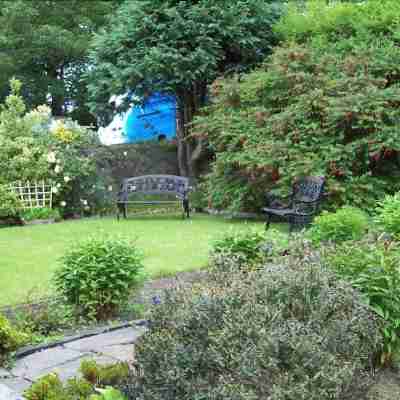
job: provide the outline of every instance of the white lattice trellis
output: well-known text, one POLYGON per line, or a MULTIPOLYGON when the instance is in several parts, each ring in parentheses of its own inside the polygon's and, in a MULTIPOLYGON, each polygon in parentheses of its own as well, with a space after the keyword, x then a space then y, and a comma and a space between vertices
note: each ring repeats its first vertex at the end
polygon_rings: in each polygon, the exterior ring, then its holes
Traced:
POLYGON ((53 186, 49 183, 43 182, 16 182, 10 185, 11 190, 16 194, 20 202, 23 209, 44 208, 52 208, 52 204, 53 186))

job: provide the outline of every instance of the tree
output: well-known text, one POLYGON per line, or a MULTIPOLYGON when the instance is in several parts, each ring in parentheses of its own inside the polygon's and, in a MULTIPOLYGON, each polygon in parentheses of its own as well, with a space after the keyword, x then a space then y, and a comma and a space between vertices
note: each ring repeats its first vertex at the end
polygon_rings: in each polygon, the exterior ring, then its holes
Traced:
MULTIPOLYGON (((245 70, 262 60, 270 51, 276 40, 271 27, 279 16, 280 8, 276 1, 256 0, 245 0, 139 1, 135 0, 124 3, 104 31, 96 35, 90 57, 92 67, 89 86, 92 110, 100 114, 104 114, 109 111, 108 101, 111 95, 124 94, 133 90, 137 94, 145 96, 149 91, 160 91, 172 93, 176 96, 178 104, 178 157, 181 175, 195 176, 197 172, 197 163, 201 156, 204 147, 203 142, 189 137, 190 124, 194 116, 205 103, 207 96, 207 85, 217 77, 226 73, 245 70)), ((123 106, 128 107, 129 98, 123 106)))
POLYGON ((81 122, 88 123, 93 121, 86 104, 86 85, 80 81, 87 68, 87 50, 93 34, 106 20, 117 1, 94 0, 43 0, 39 1, 21 0, 0 0, 0 83, 1 87, 0 96, 4 98, 7 94, 7 82, 14 75, 24 83, 24 97, 27 102, 28 107, 34 107, 47 102, 51 107, 53 116, 61 116, 67 114, 73 105, 75 110, 74 114, 81 122))

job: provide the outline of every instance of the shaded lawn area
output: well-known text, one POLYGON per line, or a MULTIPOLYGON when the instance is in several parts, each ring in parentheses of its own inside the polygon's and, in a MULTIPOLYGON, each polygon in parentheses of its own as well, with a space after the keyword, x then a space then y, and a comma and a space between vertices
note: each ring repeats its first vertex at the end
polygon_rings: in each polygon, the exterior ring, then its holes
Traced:
POLYGON ((137 240, 138 246, 143 250, 145 270, 150 278, 170 275, 176 272, 199 269, 206 266, 211 242, 216 238, 229 231, 242 231, 250 229, 264 230, 263 224, 259 222, 234 221, 211 216, 195 215, 189 220, 182 220, 178 215, 152 216, 133 217, 125 221, 117 222, 115 218, 89 219, 63 222, 55 224, 5 228, 0 230, 0 305, 20 303, 26 301, 28 294, 32 291, 41 295, 47 295, 52 274, 57 265, 58 260, 73 241, 84 239, 91 235, 100 236, 106 234, 126 236, 137 240))

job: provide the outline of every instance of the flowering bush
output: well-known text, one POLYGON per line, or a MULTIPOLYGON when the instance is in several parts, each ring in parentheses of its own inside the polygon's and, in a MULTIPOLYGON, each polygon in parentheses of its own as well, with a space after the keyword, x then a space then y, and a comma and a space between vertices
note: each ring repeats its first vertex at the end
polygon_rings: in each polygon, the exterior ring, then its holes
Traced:
POLYGON ((97 143, 95 135, 90 131, 69 120, 61 121, 52 121, 50 108, 44 105, 28 112, 20 95, 21 83, 16 80, 11 80, 11 93, 0 107, 0 183, 9 183, 17 181, 49 181, 53 183, 54 204, 61 207, 63 214, 68 214, 90 209, 93 205, 91 199, 99 188, 96 173, 96 162, 90 155, 90 147, 97 143), (87 202, 82 202, 82 198, 87 202))

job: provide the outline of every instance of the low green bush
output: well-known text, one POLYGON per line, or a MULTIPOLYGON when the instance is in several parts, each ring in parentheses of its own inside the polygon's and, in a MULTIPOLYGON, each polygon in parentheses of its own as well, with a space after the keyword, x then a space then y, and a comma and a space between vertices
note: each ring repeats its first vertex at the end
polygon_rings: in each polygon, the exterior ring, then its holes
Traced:
POLYGON ((163 303, 154 307, 151 317, 150 331, 141 338, 135 348, 136 363, 142 373, 135 382, 139 382, 135 399, 151 400, 212 399, 227 400, 272 399, 276 400, 289 399, 332 400, 360 398, 368 386, 370 367, 381 342, 377 319, 364 304, 360 295, 350 285, 316 263, 312 265, 308 258, 294 265, 273 266, 247 273, 223 274, 200 286, 170 292, 163 303))
POLYGON ((272 229, 267 232, 263 232, 252 230, 245 232, 231 232, 214 241, 212 247, 210 257, 210 264, 211 270, 229 271, 234 272, 238 268, 243 270, 250 269, 261 264, 270 257, 278 255, 288 249, 288 234, 272 229))
POLYGON ((27 343, 28 339, 28 335, 24 333, 19 331, 14 327, 10 323, 4 316, 0 314, 0 366, 7 361, 10 354, 16 350, 21 346, 27 343))
POLYGON ((33 384, 24 394, 26 400, 127 400, 122 392, 109 386, 110 381, 114 385, 123 387, 130 372, 129 367, 126 363, 120 363, 105 365, 100 365, 93 361, 83 361, 79 370, 82 374, 82 379, 73 378, 69 380, 64 384, 60 379, 58 375, 53 373, 43 377, 33 384))
POLYGON ((338 243, 348 240, 354 240, 359 239, 366 233, 368 225, 368 217, 362 210, 352 207, 346 206, 334 212, 324 212, 320 215, 316 217, 309 232, 310 237, 314 243, 327 242, 329 241, 338 243))
POLYGON ((354 287, 364 294, 367 303, 383 320, 382 332, 384 339, 384 346, 380 362, 384 364, 389 364, 400 346, 400 244, 381 240, 367 239, 362 241, 347 242, 325 251, 325 259, 328 265, 341 277, 350 281, 354 287))
POLYGON ((400 238, 400 191, 393 196, 387 195, 383 200, 379 202, 376 211, 376 216, 375 221, 379 227, 383 229, 386 232, 394 235, 400 238))
POLYGON ((58 210, 49 208, 32 208, 34 209, 23 210, 20 214, 21 218, 25 221, 40 220, 47 220, 51 219, 58 220, 61 218, 59 213, 58 210))
POLYGON ((112 317, 127 301, 132 291, 143 279, 143 272, 142 255, 134 243, 124 238, 91 238, 77 243, 62 257, 62 264, 55 273, 54 280, 56 291, 65 299, 66 303, 76 307, 80 313, 99 320, 103 320, 112 317))

